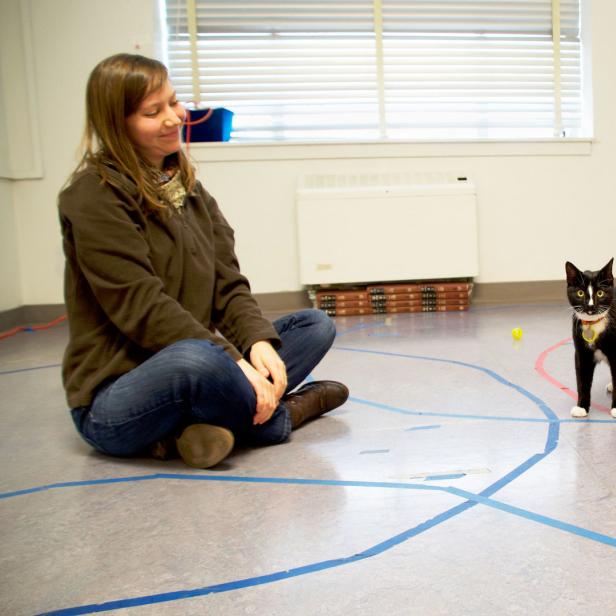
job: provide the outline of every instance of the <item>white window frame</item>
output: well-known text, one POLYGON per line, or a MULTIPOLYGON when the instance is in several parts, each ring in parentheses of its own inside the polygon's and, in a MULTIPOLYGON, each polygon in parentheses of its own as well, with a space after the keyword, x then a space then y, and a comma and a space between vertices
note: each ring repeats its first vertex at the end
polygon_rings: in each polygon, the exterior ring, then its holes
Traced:
MULTIPOLYGON (((238 160, 290 158, 319 158, 320 155, 306 155, 307 149, 300 146, 319 144, 325 148, 322 152, 336 153, 337 156, 343 156, 347 146, 372 146, 359 157, 386 156, 455 156, 482 155, 495 145, 499 154, 527 155, 531 152, 545 155, 554 152, 565 155, 590 154, 592 118, 590 112, 590 68, 587 55, 583 54, 583 82, 582 117, 584 121, 582 136, 573 138, 560 136, 535 138, 462 138, 392 139, 387 137, 383 121, 381 104, 381 134, 376 138, 355 140, 339 139, 325 139, 321 141, 286 140, 259 141, 255 143, 241 142, 232 142, 225 144, 193 144, 191 148, 210 149, 209 158, 214 150, 218 151, 217 160, 238 160), (234 154, 220 155, 220 149, 222 145, 233 148, 234 154), (269 155, 263 148, 268 145, 276 146, 273 150, 269 148, 269 155), (413 148, 404 147, 400 148, 404 144, 414 144, 413 148), (556 144, 565 144, 569 146, 563 149, 556 144), (520 143, 526 145, 520 148, 520 143)), ((168 57, 164 57, 165 39, 164 0, 159 0, 161 11, 161 20, 163 58, 168 62, 168 57)), ((581 9, 585 14, 588 10, 588 2, 582 0, 581 9)), ((583 31, 582 36, 585 46, 588 42, 588 32, 583 31)), ((554 6, 558 6, 560 0, 552 0, 554 6)), ((556 87, 554 97, 558 99, 558 91, 556 87)), ((589 23, 583 17, 582 24, 589 23)), ((375 5, 380 4, 380 0, 375 0, 375 5)))

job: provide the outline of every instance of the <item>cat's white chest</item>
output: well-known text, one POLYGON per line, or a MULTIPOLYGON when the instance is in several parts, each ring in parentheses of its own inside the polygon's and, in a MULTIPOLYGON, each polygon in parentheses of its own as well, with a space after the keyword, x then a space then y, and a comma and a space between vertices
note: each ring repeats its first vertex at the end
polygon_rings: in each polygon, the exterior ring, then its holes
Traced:
MULTIPOLYGON (((592 329, 595 334, 594 339, 590 346, 594 346, 594 343, 599 336, 605 331, 607 324, 607 319, 602 319, 602 320, 592 325, 592 329)), ((600 350, 596 349, 594 352, 594 359, 596 363, 604 362, 608 362, 606 355, 600 350)))
POLYGON ((603 318, 605 319, 602 319, 592 326, 594 331, 596 332, 597 336, 601 335, 605 330, 607 325, 607 318, 603 318))
POLYGON ((608 362, 607 358, 603 352, 599 350, 595 350, 594 354, 594 358, 596 363, 599 363, 603 361, 608 362))

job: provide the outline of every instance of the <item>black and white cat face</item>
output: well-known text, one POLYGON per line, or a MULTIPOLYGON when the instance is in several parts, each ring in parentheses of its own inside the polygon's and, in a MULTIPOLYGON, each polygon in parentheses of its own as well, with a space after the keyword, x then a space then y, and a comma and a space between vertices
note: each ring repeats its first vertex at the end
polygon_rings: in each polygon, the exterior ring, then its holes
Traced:
POLYGON ((566 262, 567 288, 567 293, 569 301, 577 318, 588 321, 594 321, 602 318, 611 306, 614 296, 614 280, 612 272, 613 258, 603 268, 597 271, 581 271, 570 262, 566 262))

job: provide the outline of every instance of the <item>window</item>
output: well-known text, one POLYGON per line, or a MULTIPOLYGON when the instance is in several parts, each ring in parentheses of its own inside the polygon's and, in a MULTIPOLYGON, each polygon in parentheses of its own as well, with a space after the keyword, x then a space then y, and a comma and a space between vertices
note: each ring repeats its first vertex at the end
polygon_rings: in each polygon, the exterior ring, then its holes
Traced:
POLYGON ((181 101, 199 106, 227 107, 235 113, 232 138, 239 141, 273 141, 416 139, 472 139, 582 137, 582 86, 579 0, 351 0, 266 2, 255 0, 163 0, 167 62, 181 101))

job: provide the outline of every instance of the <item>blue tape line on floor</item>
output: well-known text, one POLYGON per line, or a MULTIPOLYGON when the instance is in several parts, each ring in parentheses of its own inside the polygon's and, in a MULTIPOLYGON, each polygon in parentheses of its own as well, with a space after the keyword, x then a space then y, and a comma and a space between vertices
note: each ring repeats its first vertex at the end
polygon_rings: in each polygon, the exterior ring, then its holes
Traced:
POLYGON ((192 597, 202 596, 256 586, 311 573, 318 572, 348 564, 377 555, 439 524, 469 508, 472 504, 467 501, 444 513, 440 514, 425 522, 357 554, 344 558, 329 560, 266 575, 194 589, 147 596, 63 609, 47 612, 38 616, 73 616, 125 608, 179 600, 192 597))
POLYGON ((491 369, 457 360, 453 360, 434 357, 399 353, 370 350, 335 346, 336 350, 400 358, 450 364, 459 366, 482 372, 502 384, 513 389, 536 404, 547 418, 558 421, 558 417, 543 401, 527 390, 520 386, 506 379, 491 369))
MULTIPOLYGON (((176 473, 162 473, 85 481, 65 482, 14 492, 0 494, 0 498, 4 498, 46 490, 70 487, 80 487, 161 479, 174 480, 225 482, 319 486, 346 487, 446 492, 473 502, 482 504, 564 530, 611 545, 616 546, 616 538, 600 534, 516 507, 481 495, 499 483, 511 481, 511 474, 519 475, 542 458, 543 454, 537 454, 495 484, 478 495, 450 486, 446 487, 412 483, 396 482, 354 481, 313 479, 270 477, 247 477, 239 476, 195 475, 176 473)), ((463 477, 467 473, 427 476, 425 480, 439 480, 463 477)))
POLYGON ((600 420, 602 419, 578 418, 572 418, 570 419, 561 419, 560 422, 561 424, 572 423, 572 424, 579 423, 602 423, 616 425, 616 421, 613 419, 606 419, 600 420))
POLYGON ((44 485, 26 489, 9 492, 0 493, 0 499, 4 499, 44 491, 65 488, 91 486, 151 480, 163 477, 165 474, 153 474, 149 475, 144 475, 114 478, 106 478, 94 480, 86 480, 70 482, 64 482, 44 485))
POLYGON ((417 411, 402 408, 350 396, 347 400, 360 404, 405 415, 433 417, 443 417, 459 419, 485 420, 523 422, 546 424, 552 422, 559 423, 560 420, 554 420, 543 418, 521 418, 509 416, 496 416, 469 414, 461 414, 441 412, 417 411))
MULTIPOLYGON (((415 527, 350 557, 326 561, 271 574, 197 589, 121 600, 95 605, 58 610, 46 614, 83 614, 141 605, 171 601, 258 585, 339 566, 378 554, 451 518, 479 503, 497 508, 551 526, 611 545, 616 545, 616 541, 612 538, 589 531, 543 516, 522 510, 487 498, 543 459, 557 447, 559 432, 559 421, 555 413, 541 400, 523 388, 503 378, 492 370, 464 362, 437 358, 357 349, 337 348, 341 350, 453 364, 483 372, 500 383, 512 388, 535 404, 548 420, 548 433, 544 451, 531 457, 477 495, 450 487, 431 486, 411 484, 384 484, 380 482, 345 482, 330 480, 295 480, 280 478, 267 479, 255 477, 214 477, 219 481, 246 481, 256 483, 283 483, 323 485, 344 485, 348 487, 396 487, 408 489, 439 490, 468 499, 464 502, 415 527)), ((210 476, 183 476, 192 479, 211 479, 210 476)), ((173 477, 170 473, 158 476, 173 477)))
MULTIPOLYGON (((350 396, 348 400, 355 403, 401 414, 414 416, 441 417, 456 419, 462 419, 511 422, 544 424, 553 423, 557 424, 570 423, 596 423, 616 425, 616 419, 596 419, 584 418, 574 419, 570 418, 560 419, 534 418, 530 417, 526 418, 520 417, 497 415, 487 415, 455 413, 423 411, 412 410, 385 404, 350 396)), ((406 429, 406 431, 425 429, 432 427, 442 427, 438 425, 436 426, 419 426, 406 429)))
POLYGON ((404 431, 414 431, 421 430, 436 429, 442 427, 441 425, 427 425, 425 426, 419 426, 408 428, 404 431))
POLYGON ((433 475, 424 477, 425 481, 443 480, 452 479, 457 479, 466 476, 466 473, 457 473, 455 474, 433 475))
POLYGON ((302 485, 372 488, 430 490, 435 488, 423 485, 399 482, 381 482, 291 478, 275 477, 260 477, 221 475, 166 473, 153 474, 91 480, 57 483, 11 492, 0 493, 0 499, 9 498, 48 490, 75 487, 95 486, 109 484, 162 479, 171 480, 229 482, 275 484, 302 485))
POLYGON ((62 364, 52 364, 50 365, 46 365, 27 368, 18 369, 5 371, 0 371, 0 376, 17 373, 52 368, 60 368, 62 364))
POLYGON ((374 323, 370 323, 357 325, 341 331, 337 331, 336 335, 336 339, 342 336, 347 335, 350 333, 354 333, 366 329, 372 329, 384 326, 384 322, 376 322, 374 323))
MULTIPOLYGON (((341 566, 380 554, 478 504, 484 505, 588 539, 616 547, 616 538, 582 528, 562 521, 525 510, 491 499, 452 487, 424 486, 413 484, 378 482, 347 482, 331 480, 323 480, 221 476, 168 474, 159 474, 139 477, 139 479, 165 478, 268 483, 276 483, 308 485, 344 485, 352 487, 362 487, 425 490, 444 492, 465 499, 464 502, 418 525, 354 555, 337 559, 332 559, 269 574, 187 590, 164 593, 68 608, 46 612, 39 616, 72 616, 180 600, 256 586, 341 566)), ((120 478, 123 482, 131 478, 120 478)))
POLYGON ((465 498, 471 498, 476 502, 517 516, 577 535, 584 538, 593 540, 616 548, 616 538, 570 524, 550 517, 535 513, 495 500, 481 497, 476 495, 450 486, 447 491, 452 494, 465 498))

